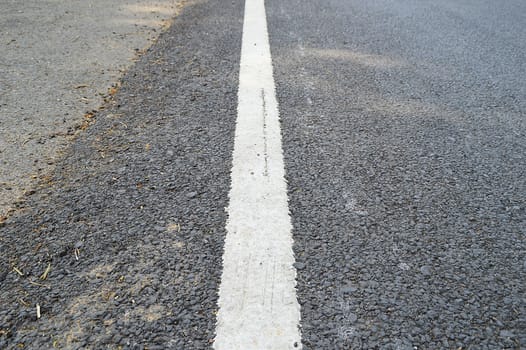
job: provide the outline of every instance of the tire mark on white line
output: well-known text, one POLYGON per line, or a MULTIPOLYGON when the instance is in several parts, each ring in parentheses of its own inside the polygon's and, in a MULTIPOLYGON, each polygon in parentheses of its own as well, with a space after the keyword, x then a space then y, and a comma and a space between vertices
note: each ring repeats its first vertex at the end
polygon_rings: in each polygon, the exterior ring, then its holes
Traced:
POLYGON ((223 259, 223 270, 219 296, 216 335, 213 348, 220 350, 253 349, 301 349, 300 327, 300 309, 296 296, 296 272, 293 266, 294 258, 292 249, 291 220, 289 214, 279 119, 265 13, 264 0, 246 0, 241 55, 238 98, 238 111, 231 177, 232 184, 229 196, 227 231, 223 259))
POLYGON ((268 145, 267 130, 267 115, 268 115, 267 111, 265 95, 265 90, 261 88, 261 94, 263 113, 263 126, 264 148, 264 155, 265 167, 264 176, 268 176, 268 148, 267 143, 268 145))

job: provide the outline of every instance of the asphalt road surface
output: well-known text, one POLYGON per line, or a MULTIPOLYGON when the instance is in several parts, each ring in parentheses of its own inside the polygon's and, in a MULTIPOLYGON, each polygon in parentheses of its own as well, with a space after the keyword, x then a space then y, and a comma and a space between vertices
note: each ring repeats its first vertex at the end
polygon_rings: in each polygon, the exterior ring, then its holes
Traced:
MULTIPOLYGON (((276 96, 281 120, 281 141, 291 225, 290 250, 294 252, 295 290, 301 318, 287 318, 297 323, 301 340, 288 343, 287 348, 320 349, 524 349, 526 344, 526 5, 523 1, 340 0, 267 0, 265 5, 276 96)), ((238 96, 241 58, 252 50, 242 47, 244 0, 188 2, 172 26, 123 78, 122 87, 105 109, 95 116, 96 122, 76 139, 52 175, 0 229, 0 348, 133 349, 203 349, 215 346, 217 316, 232 310, 220 307, 225 297, 223 258, 230 248, 224 241, 237 233, 227 221, 232 206, 239 135, 238 96)), ((264 349, 252 340, 254 335, 222 327, 221 338, 243 339, 247 342, 230 345, 232 349, 264 349)), ((268 118, 274 89, 265 85, 260 101, 253 104, 268 118)), ((265 173, 274 164, 267 143, 267 119, 263 119, 265 173)), ((261 309, 252 317, 255 325, 273 312, 285 318, 289 311, 261 309)), ((245 290, 258 287, 243 271, 238 284, 245 290)), ((294 336, 276 332, 276 341, 294 336)), ((259 77, 249 88, 262 89, 259 77)), ((250 212, 248 216, 261 217, 266 213, 250 212)), ((279 282, 279 275, 267 278, 279 282)))

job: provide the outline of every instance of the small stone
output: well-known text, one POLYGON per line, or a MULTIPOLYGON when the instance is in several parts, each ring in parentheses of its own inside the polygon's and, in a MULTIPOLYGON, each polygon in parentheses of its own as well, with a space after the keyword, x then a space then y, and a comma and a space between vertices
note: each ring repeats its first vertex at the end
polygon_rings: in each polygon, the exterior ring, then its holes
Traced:
POLYGON ((296 262, 292 265, 298 270, 302 270, 305 269, 305 264, 300 262, 296 262))
POLYGON ((369 280, 371 281, 368 281, 368 287, 371 288, 378 288, 379 286, 379 282, 373 280, 369 280))
POLYGON ((436 328, 433 328, 432 332, 434 337, 437 338, 440 336, 441 336, 441 332, 439 328, 435 327, 436 328))
POLYGON ((353 313, 349 313, 346 318, 350 323, 354 323, 358 319, 357 315, 353 313))
POLYGON ((7 276, 8 274, 5 270, 4 272, 0 272, 0 282, 2 282, 7 276))
POLYGON ((411 268, 410 267, 407 263, 403 262, 398 265, 398 266, 401 270, 406 271, 407 271, 411 268))
POLYGON ((501 338, 513 338, 515 335, 511 331, 507 330, 501 330, 499 334, 501 338))
POLYGON ((83 242, 81 241, 77 241, 74 246, 76 249, 81 249, 79 248, 83 247, 83 242))
POLYGON ((112 341, 116 344, 120 344, 121 340, 122 340, 122 336, 120 334, 116 334, 114 335, 113 336, 112 341))
POLYGON ((431 273, 432 271, 430 266, 426 265, 425 265, 420 268, 420 272, 424 275, 427 276, 431 275, 431 273))
POLYGON ((187 194, 186 197, 189 198, 193 198, 197 196, 197 192, 191 192, 187 194))
POLYGON ((354 286, 350 285, 343 287, 341 290, 342 293, 346 293, 346 294, 355 292, 358 289, 354 286))

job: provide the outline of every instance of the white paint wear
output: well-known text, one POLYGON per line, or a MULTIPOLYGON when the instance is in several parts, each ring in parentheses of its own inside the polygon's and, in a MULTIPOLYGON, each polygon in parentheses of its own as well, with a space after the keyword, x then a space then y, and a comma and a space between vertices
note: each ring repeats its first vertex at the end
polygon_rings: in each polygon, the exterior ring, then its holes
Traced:
POLYGON ((233 158, 232 179, 223 265, 222 281, 219 291, 219 308, 214 348, 218 350, 289 349, 301 349, 301 340, 299 328, 300 308, 296 297, 294 259, 292 248, 291 221, 289 214, 279 119, 268 36, 264 0, 246 0, 240 70, 238 100, 238 111, 233 158))

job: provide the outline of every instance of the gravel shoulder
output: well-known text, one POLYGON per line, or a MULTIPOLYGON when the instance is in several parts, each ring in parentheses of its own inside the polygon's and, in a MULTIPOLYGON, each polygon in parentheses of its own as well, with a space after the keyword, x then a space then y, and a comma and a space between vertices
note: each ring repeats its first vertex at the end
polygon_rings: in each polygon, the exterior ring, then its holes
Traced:
POLYGON ((23 199, 24 194, 32 191, 36 184, 47 176, 70 143, 71 137, 83 127, 84 117, 101 106, 113 87, 126 70, 132 65, 138 54, 153 43, 161 31, 167 28, 173 16, 177 13, 181 1, 171 0, 124 0, 106 1, 102 0, 82 1, 0 0, 0 108, 0 218, 10 210, 17 207, 16 202, 23 199))

